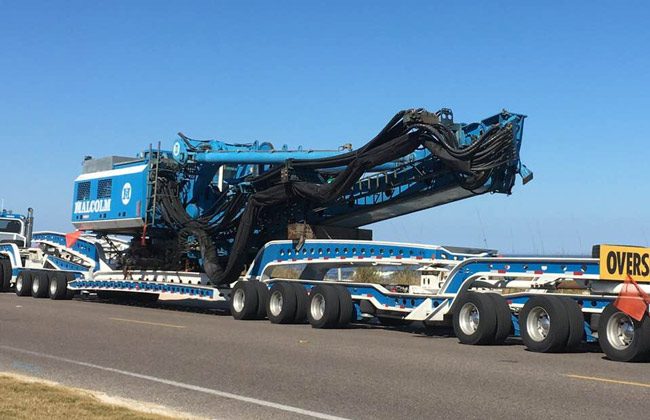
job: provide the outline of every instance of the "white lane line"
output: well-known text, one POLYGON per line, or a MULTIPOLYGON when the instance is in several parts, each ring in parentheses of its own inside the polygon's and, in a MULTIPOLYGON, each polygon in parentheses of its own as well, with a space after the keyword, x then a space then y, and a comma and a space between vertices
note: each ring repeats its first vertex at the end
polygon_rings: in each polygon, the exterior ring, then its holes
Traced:
POLYGON ((644 383, 636 382, 621 380, 611 379, 599 377, 586 376, 573 374, 564 374, 564 376, 569 378, 587 380, 624 385, 628 385, 640 387, 650 388, 650 383, 644 383))
POLYGON ((217 396, 279 410, 327 420, 347 420, 345 418, 282 404, 217 390, 151 376, 98 365, 91 363, 60 357, 38 352, 2 345, 0 345, 0 349, 59 361, 81 366, 105 371, 159 383, 175 387, 217 396))
POLYGON ((177 328, 182 329, 186 326, 154 322, 135 320, 132 319, 120 318, 111 317, 107 319, 109 319, 115 321, 126 322, 140 324, 156 326, 159 326, 173 328, 177 328))

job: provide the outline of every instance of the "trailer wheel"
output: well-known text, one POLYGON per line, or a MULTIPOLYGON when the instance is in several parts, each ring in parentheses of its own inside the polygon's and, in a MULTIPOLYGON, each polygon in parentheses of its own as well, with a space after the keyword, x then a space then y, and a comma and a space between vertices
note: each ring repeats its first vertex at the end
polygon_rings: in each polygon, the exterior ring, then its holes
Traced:
POLYGON ((60 300, 65 299, 67 292, 67 284, 66 277, 65 273, 52 273, 50 277, 49 288, 49 297, 53 300, 60 300))
POLYGON ((574 350, 580 345, 583 340, 585 334, 584 327, 584 316, 580 307, 576 301, 568 297, 562 297, 558 298, 563 302, 566 310, 567 318, 569 325, 569 330, 567 342, 565 346, 565 350, 574 350))
POLYGON ((460 342, 464 344, 478 345, 493 344, 497 328, 497 314, 491 297, 484 293, 468 292, 457 303, 457 308, 453 316, 453 328, 456 335, 460 342))
POLYGON ((16 295, 21 296, 28 296, 31 294, 32 280, 32 272, 24 270, 18 274, 16 281, 16 295))
POLYGON ((341 328, 348 326, 352 322, 354 313, 354 304, 352 300, 351 295, 348 289, 341 285, 334 286, 337 291, 339 298, 339 317, 338 321, 337 326, 341 328))
POLYGON ((257 291, 258 301, 258 305, 255 319, 262 320, 266 318, 266 308, 268 300, 270 295, 268 286, 264 282, 256 281, 252 281, 257 291))
POLYGON ((506 300, 502 295, 495 293, 485 293, 492 300, 496 313, 496 329, 493 341, 493 344, 503 344, 508 337, 509 337, 513 330, 512 319, 510 308, 506 300))
POLYGON ((0 292, 6 292, 10 291, 11 285, 12 271, 11 261, 3 259, 0 262, 0 292))
POLYGON ((310 290, 308 317, 309 322, 313 328, 331 328, 336 327, 339 321, 339 313, 340 303, 338 291, 333 287, 329 285, 316 285, 310 290))
POLYGON ((280 282, 276 282, 272 286, 269 292, 269 296, 267 300, 266 309, 267 317, 271 323, 278 324, 284 324, 293 322, 295 319, 297 304, 297 300, 296 291, 290 283, 280 282))
POLYGON ((32 297, 37 298, 43 298, 48 295, 49 283, 49 276, 47 272, 35 271, 32 276, 32 280, 31 291, 32 297))
POLYGON ((233 318, 240 320, 246 320, 255 319, 257 315, 258 305, 258 292, 256 286, 250 281, 238 281, 233 288, 230 300, 230 308, 233 318))
POLYGON ((561 299, 555 296, 534 296, 526 302, 520 313, 519 318, 522 340, 527 349, 532 351, 545 353, 561 351, 565 349, 568 339, 570 326, 565 306, 561 299))
POLYGON ((302 284, 293 282, 289 284, 295 289, 296 295, 296 312, 294 322, 299 324, 306 322, 307 318, 307 314, 309 303, 309 299, 306 288, 302 284))
POLYGON ((621 311, 612 304, 609 304, 604 310, 600 317, 598 331, 600 347, 609 359, 616 361, 629 362, 644 361, 650 359, 650 317, 646 314, 640 323, 633 319, 628 315, 621 311))
POLYGON ((73 298, 76 292, 75 290, 71 290, 71 289, 67 287, 69 283, 75 280, 75 276, 73 273, 67 272, 65 274, 66 290, 66 294, 64 299, 68 300, 73 298))

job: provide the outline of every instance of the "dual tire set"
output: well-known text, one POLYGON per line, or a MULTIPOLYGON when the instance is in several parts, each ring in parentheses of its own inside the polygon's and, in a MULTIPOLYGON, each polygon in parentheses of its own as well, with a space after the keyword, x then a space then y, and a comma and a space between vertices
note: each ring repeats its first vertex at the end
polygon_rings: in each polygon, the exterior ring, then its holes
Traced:
POLYGON ((74 275, 71 273, 52 271, 38 270, 23 270, 17 276, 15 288, 16 295, 21 296, 31 296, 35 298, 44 298, 48 297, 54 300, 72 299, 74 291, 67 289, 68 282, 74 280, 74 275))
POLYGON ((5 259, 0 259, 0 292, 7 292, 11 290, 11 284, 10 284, 12 277, 12 267, 10 261, 5 259))
POLYGON ((354 314, 354 306, 349 292, 344 286, 327 284, 317 285, 313 287, 308 291, 302 284, 294 282, 274 282, 269 290, 266 284, 256 281, 239 281, 234 286, 231 294, 230 305, 231 312, 234 318, 239 320, 260 319, 268 318, 270 322, 278 324, 301 323, 309 322, 313 328, 341 328, 346 326, 352 321, 354 314))
MULTIPOLYGON (((585 335, 585 320, 581 309, 577 302, 569 297, 555 296, 534 296, 527 301, 519 313, 519 323, 520 333, 524 346, 530 351, 546 353, 573 351, 580 345, 585 335)), ((512 331, 513 321, 509 306, 501 295, 494 293, 467 292, 456 304, 453 314, 453 324, 455 333, 461 343, 479 345, 502 344, 512 331)), ((612 360, 629 362, 650 360, 650 319, 646 313, 641 322, 634 320, 610 303, 600 315, 598 326, 599 343, 604 353, 612 360)))

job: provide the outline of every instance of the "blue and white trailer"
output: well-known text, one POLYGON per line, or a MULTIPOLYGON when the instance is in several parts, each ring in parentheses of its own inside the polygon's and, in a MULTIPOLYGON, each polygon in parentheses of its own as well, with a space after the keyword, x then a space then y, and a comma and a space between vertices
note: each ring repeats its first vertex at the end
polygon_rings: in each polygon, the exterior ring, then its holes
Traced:
POLYGON ((238 319, 253 319, 264 317, 275 323, 309 322, 315 328, 343 327, 350 323, 374 317, 385 323, 420 321, 433 326, 444 324, 451 325, 460 342, 466 344, 501 344, 509 337, 520 337, 529 350, 540 352, 561 352, 574 349, 584 342, 598 342, 609 358, 620 361, 650 360, 650 320, 648 309, 650 286, 650 248, 597 246, 595 258, 529 258, 497 256, 494 251, 382 242, 312 240, 299 247, 292 241, 269 242, 260 252, 245 277, 233 286, 230 302, 233 316, 238 319), (382 266, 422 273, 420 285, 368 283, 327 276, 333 269, 382 266), (632 314, 619 308, 618 302, 626 300, 635 305, 645 305, 640 313, 632 314), (291 278, 274 277, 272 273, 277 267, 296 268, 291 278), (635 274, 639 282, 634 284, 623 281, 627 274, 635 274), (628 287, 637 291, 630 296, 628 287))
MULTIPOLYGON (((335 150, 276 149, 269 143, 232 144, 216 140, 194 140, 181 134, 170 151, 150 148, 134 158, 116 157, 85 160, 82 174, 74 181, 72 225, 91 234, 70 242, 60 233, 15 234, 0 246, 2 284, 22 295, 59 298, 80 292, 154 300, 161 294, 193 299, 229 302, 235 319, 268 318, 272 323, 309 322, 314 328, 331 328, 371 319, 386 323, 422 322, 428 325, 451 324, 460 341, 467 344, 496 344, 517 335, 531 351, 556 352, 574 348, 583 342, 598 341, 607 355, 614 360, 635 361, 650 358, 650 325, 647 296, 650 279, 650 253, 640 248, 604 248, 593 258, 500 258, 495 251, 369 241, 372 233, 361 226, 489 192, 510 194, 518 174, 526 184, 533 176, 519 159, 525 115, 505 111, 470 124, 455 123, 450 110, 443 108, 434 114, 418 108, 398 112, 374 139, 355 151, 348 145, 335 150), (637 292, 632 296, 618 296, 632 288, 637 292), (354 271, 370 273, 369 277, 350 273, 354 271), (624 276, 633 275, 638 284, 624 276), (413 275, 421 279, 413 285, 413 275)), ((7 221, 7 230, 29 225, 28 218, 7 221)))
MULTIPOLYGON (((491 250, 374 241, 308 240, 301 244, 296 241, 271 241, 262 248, 244 276, 229 287, 213 287, 205 274, 155 271, 98 271, 75 279, 68 284, 68 289, 114 296, 146 295, 153 299, 161 294, 179 298, 229 302, 233 318, 240 320, 267 319, 273 323, 308 323, 315 328, 343 328, 352 323, 375 321, 385 325, 406 325, 417 321, 431 328, 442 326, 451 327, 461 343, 475 345, 498 345, 510 338, 520 338, 527 349, 538 352, 563 352, 575 349, 583 343, 598 343, 609 358, 618 361, 641 361, 650 359, 650 321, 647 304, 640 320, 614 305, 627 283, 601 272, 600 266, 606 258, 566 258, 504 257, 491 250)), ((642 275, 637 285, 642 292, 650 293, 650 284, 642 275)), ((635 248, 624 252, 638 252, 640 260, 650 253, 647 249, 635 248)))

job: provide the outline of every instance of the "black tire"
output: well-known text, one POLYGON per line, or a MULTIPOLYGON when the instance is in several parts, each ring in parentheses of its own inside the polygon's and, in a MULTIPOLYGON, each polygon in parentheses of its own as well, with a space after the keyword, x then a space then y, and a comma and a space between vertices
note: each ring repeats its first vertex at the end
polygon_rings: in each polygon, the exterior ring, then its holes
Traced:
POLYGON ((230 305, 231 315, 238 320, 247 320, 256 319, 257 315, 259 301, 257 288, 252 281, 238 281, 233 288, 230 297, 230 305))
POLYGON ((339 298, 339 317, 337 327, 342 328, 346 327, 352 322, 354 313, 354 304, 352 300, 351 295, 348 289, 341 285, 334 286, 337 291, 339 298))
POLYGON ((50 280, 48 290, 48 294, 51 300, 61 300, 66 298, 67 292, 67 281, 65 273, 52 273, 50 276, 50 280))
POLYGON ((459 300, 456 304, 453 316, 453 326, 454 332, 461 343, 473 345, 485 345, 493 343, 497 329, 497 314, 491 297, 484 293, 472 292, 466 292, 459 300))
POLYGON ((6 259, 2 259, 0 262, 0 292, 6 292, 10 291, 11 287, 12 271, 12 266, 10 261, 6 259))
POLYGON ((492 301, 496 312, 496 331, 493 340, 493 344, 499 345, 504 343, 506 339, 510 336, 513 330, 512 318, 510 308, 505 298, 499 294, 495 293, 486 293, 492 301))
POLYGON ((559 297, 565 307, 567 318, 569 325, 569 332, 566 345, 565 346, 565 350, 569 351, 574 350, 581 344, 585 335, 584 326, 584 316, 580 307, 574 299, 567 297, 559 297))
POLYGON ((49 290, 49 273, 42 271, 34 271, 32 275, 31 295, 35 298, 44 298, 48 296, 49 290))
POLYGON ((266 304, 266 311, 267 317, 271 323, 278 324, 287 324, 295 321, 297 304, 296 290, 290 283, 282 282, 275 282, 269 290, 269 297, 266 304))
POLYGON ((257 281, 252 281, 256 289, 258 298, 258 305, 255 319, 262 320, 266 318, 266 309, 268 300, 270 295, 268 286, 265 283, 257 281))
POLYGON ((16 288, 16 295, 21 296, 31 296, 32 279, 32 275, 31 271, 23 270, 17 275, 15 290, 16 288))
POLYGON ((570 326, 565 305, 559 297, 555 296, 534 296, 528 300, 521 310, 519 317, 520 328, 522 340, 527 349, 535 352, 550 353, 563 351, 566 347, 569 335, 570 326))
POLYGON ((307 314, 309 303, 309 299, 306 288, 302 284, 301 283, 288 283, 295 289, 296 295, 296 312, 294 322, 301 324, 307 322, 307 314))
POLYGON ((650 317, 646 313, 640 322, 633 319, 621 311, 612 304, 609 304, 602 313, 599 320, 598 333, 600 347, 608 358, 615 361, 628 362, 637 362, 650 360, 650 317), (626 331, 634 333, 630 336, 628 334, 629 343, 623 343, 620 336, 617 332, 621 332, 626 329, 622 322, 624 322, 633 329, 626 331))
POLYGON ((330 285, 315 285, 310 292, 309 299, 308 320, 313 328, 332 328, 337 326, 339 321, 339 312, 340 302, 338 290, 330 285))
MULTIPOLYGON (((66 294, 65 297, 66 300, 71 299, 74 297, 77 292, 68 288, 66 283, 66 294)), ((67 284, 75 280, 75 276, 73 273, 67 272, 66 274, 65 272, 65 278, 67 284)))

